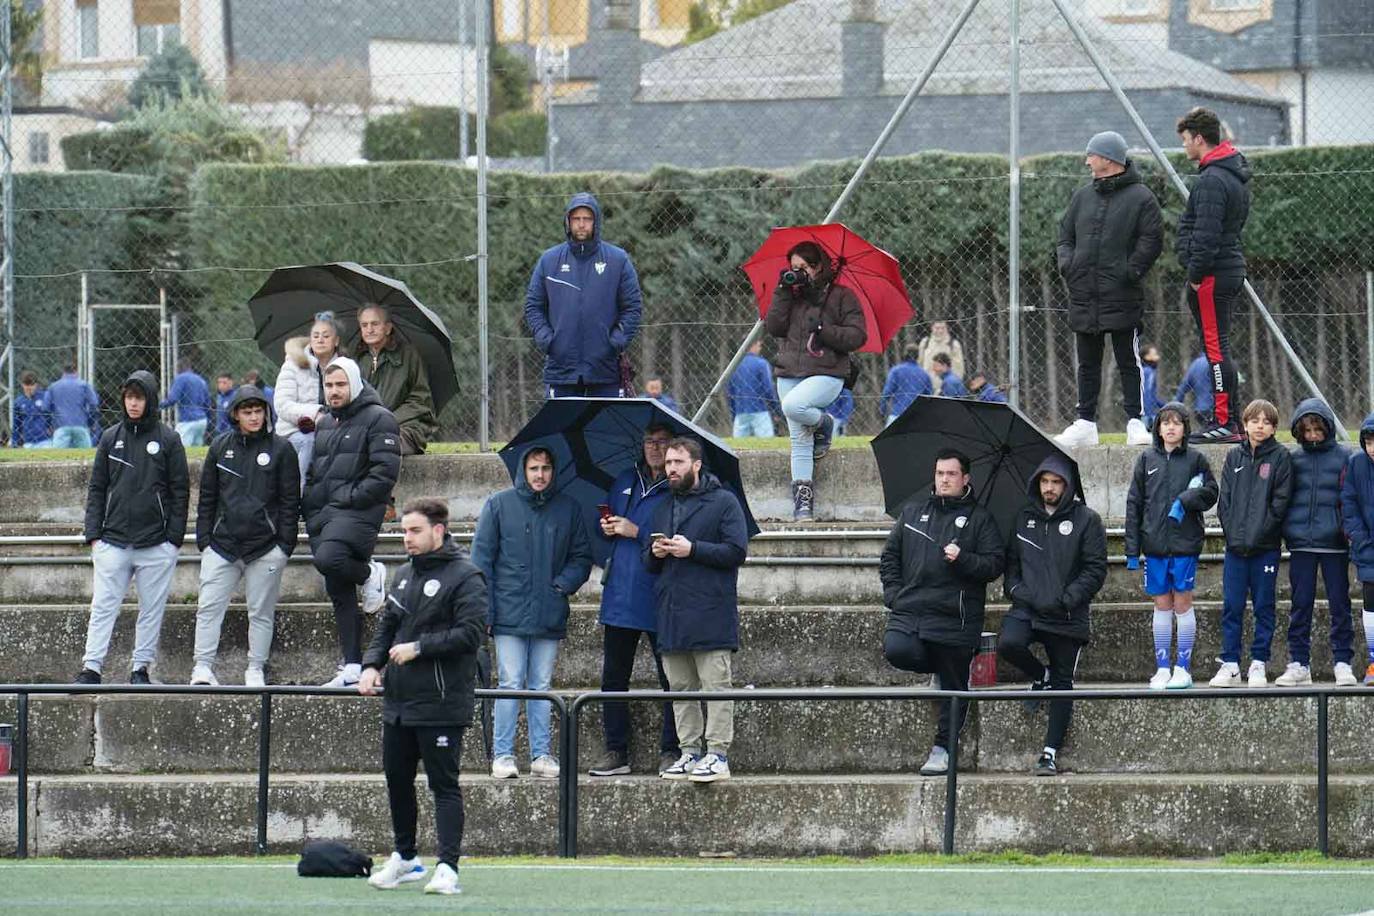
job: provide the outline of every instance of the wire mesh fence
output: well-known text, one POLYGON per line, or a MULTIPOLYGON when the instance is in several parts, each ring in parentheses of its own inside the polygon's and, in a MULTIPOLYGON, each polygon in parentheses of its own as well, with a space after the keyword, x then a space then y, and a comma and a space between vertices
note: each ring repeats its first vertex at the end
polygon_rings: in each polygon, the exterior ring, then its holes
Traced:
MULTIPOLYGON (((490 418, 493 439, 508 439, 544 399, 543 361, 521 316, 530 272, 542 249, 562 241, 564 205, 575 190, 596 191, 604 209, 603 238, 629 251, 645 294, 642 328, 628 350, 641 392, 652 375, 689 415, 698 409, 759 312, 740 266, 773 226, 818 222, 967 5, 966 0, 484 0, 225 0, 81 0, 42 6, 42 73, 23 80, 29 106, 16 115, 16 364, 49 380, 76 358, 83 273, 91 303, 167 302, 171 365, 185 356, 204 377, 257 370, 270 385, 283 355, 258 352, 245 302, 274 266, 351 259, 402 279, 449 324, 462 392, 441 414, 441 439, 475 439, 479 422, 475 167, 479 29, 489 45, 490 418)), ((1200 347, 1171 247, 1182 204, 1052 0, 1020 0, 1014 36, 1010 0, 981 0, 839 219, 899 260, 916 315, 881 354, 862 356, 849 433, 877 433, 884 379, 908 347, 950 351, 957 375, 982 374, 1048 430, 1072 420, 1077 395, 1066 286, 1053 260, 1059 215, 1088 175, 1078 151, 1097 130, 1121 131, 1166 213, 1166 250, 1146 279, 1142 338, 1160 348, 1159 394, 1173 395, 1200 347), (1013 48, 1018 52, 1021 272, 1009 276, 1009 120, 1013 48), (1020 375, 1011 379, 1012 322, 1020 329, 1020 375)), ((1374 10, 1366 6, 1220 0, 1078 0, 1069 6, 1159 142, 1173 148, 1175 119, 1197 103, 1213 107, 1254 166, 1252 215, 1245 235, 1250 278, 1287 339, 1347 425, 1371 409, 1369 332, 1374 262, 1374 10)), ((1253 307, 1238 311, 1231 344, 1242 374, 1242 398, 1265 395, 1285 409, 1308 392, 1253 307)), ((108 312, 95 320, 93 382, 109 408, 122 372, 160 356, 160 328, 142 312, 108 312)), ((1108 357, 1100 413, 1105 430, 1122 429, 1120 383, 1108 357)), ((718 397, 703 418, 718 433, 730 431, 728 403, 718 397)), ((1174 159, 1190 182, 1194 166, 1174 159)))

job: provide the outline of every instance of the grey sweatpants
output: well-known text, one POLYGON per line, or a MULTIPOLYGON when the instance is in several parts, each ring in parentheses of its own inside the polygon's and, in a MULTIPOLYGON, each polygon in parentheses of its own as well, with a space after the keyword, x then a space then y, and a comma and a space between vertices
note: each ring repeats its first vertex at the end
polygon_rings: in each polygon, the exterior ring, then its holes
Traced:
POLYGON ((101 672, 121 606, 131 581, 137 585, 139 607, 131 669, 151 666, 156 658, 167 597, 175 570, 179 548, 167 542, 144 548, 119 547, 100 541, 92 547, 92 560, 94 571, 93 591, 83 665, 94 671, 101 672))
POLYGON ((211 548, 202 555, 194 654, 195 663, 214 666, 223 620, 228 603, 239 582, 243 579, 248 615, 248 664, 259 668, 267 662, 273 636, 275 610, 288 557, 280 547, 274 546, 268 553, 249 563, 227 560, 211 548))

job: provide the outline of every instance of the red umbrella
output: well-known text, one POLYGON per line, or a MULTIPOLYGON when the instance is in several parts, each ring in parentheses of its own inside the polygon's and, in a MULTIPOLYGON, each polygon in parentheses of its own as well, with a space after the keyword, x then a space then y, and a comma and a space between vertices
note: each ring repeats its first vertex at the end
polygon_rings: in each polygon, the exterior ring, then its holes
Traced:
POLYGON ((795 245, 804 241, 814 241, 828 254, 835 272, 835 283, 853 290, 862 305, 867 325, 867 339, 860 352, 882 352, 903 325, 913 317, 913 309, 896 259, 889 253, 873 245, 841 223, 775 228, 761 246, 742 267, 749 278, 756 297, 761 318, 766 315, 782 270, 788 267, 787 252, 795 245))

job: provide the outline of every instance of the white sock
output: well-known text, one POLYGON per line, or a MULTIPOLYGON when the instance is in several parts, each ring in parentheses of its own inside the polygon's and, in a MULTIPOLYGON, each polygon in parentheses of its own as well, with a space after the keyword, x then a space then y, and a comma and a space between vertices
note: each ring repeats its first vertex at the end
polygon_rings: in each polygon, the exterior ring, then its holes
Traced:
POLYGON ((1368 658, 1371 663, 1374 663, 1374 611, 1367 609, 1362 612, 1362 619, 1368 651, 1368 658))

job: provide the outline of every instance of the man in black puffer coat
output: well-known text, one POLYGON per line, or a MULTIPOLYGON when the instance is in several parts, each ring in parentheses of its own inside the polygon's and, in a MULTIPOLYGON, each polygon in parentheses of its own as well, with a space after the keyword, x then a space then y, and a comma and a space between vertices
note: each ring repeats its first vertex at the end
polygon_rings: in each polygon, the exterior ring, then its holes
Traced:
POLYGON ((273 637, 276 604, 285 567, 297 541, 300 485, 296 450, 287 439, 273 434, 267 396, 255 386, 243 385, 231 397, 226 412, 232 428, 214 438, 202 467, 195 534, 201 562, 192 684, 217 685, 214 666, 224 615, 233 593, 242 579, 248 608, 248 662, 243 679, 246 686, 265 686, 264 670, 273 637))
MULTIPOLYGON (((949 690, 968 690, 969 668, 983 629, 987 585, 1003 572, 1005 547, 993 516, 975 502, 968 457, 953 448, 937 454, 932 495, 927 500, 909 500, 889 535, 881 555, 880 570, 885 606, 891 609, 884 638, 884 653, 889 663, 903 670, 936 675, 939 687, 949 690)), ((924 776, 947 773, 951 717, 949 701, 942 702, 934 746, 920 771, 924 776)), ((958 730, 962 730, 969 704, 962 704, 958 730)))
MULTIPOLYGON (((1057 454, 1043 460, 1028 484, 1029 504, 1018 515, 1008 549, 1004 586, 1012 606, 1003 621, 998 642, 998 654, 1032 678, 1032 689, 1071 690, 1079 654, 1091 637, 1090 602, 1104 585, 1107 572, 1106 532, 1098 514, 1076 498, 1076 471, 1068 460, 1057 454), (1046 667, 1029 648, 1036 641, 1042 645, 1050 662, 1046 667)), ((1065 739, 1072 715, 1072 700, 1051 701, 1045 747, 1034 768, 1037 775, 1057 774, 1057 754, 1065 739)))
POLYGON ((123 420, 103 431, 97 447, 86 502, 84 538, 91 545, 94 582, 83 668, 75 680, 79 684, 101 684, 103 665, 120 607, 131 580, 137 584, 139 607, 129 683, 150 684, 149 668, 156 658, 165 605, 185 531, 189 498, 189 476, 183 444, 175 431, 158 420, 158 385, 152 373, 140 369, 129 375, 121 387, 123 420))
POLYGON ((343 664, 327 686, 347 686, 357 683, 361 670, 361 622, 356 588, 364 585, 364 606, 370 613, 379 610, 385 598, 385 570, 379 562, 370 560, 400 466, 399 427, 393 415, 382 405, 375 391, 363 381, 357 363, 346 357, 337 357, 327 368, 323 383, 328 413, 318 422, 314 449, 301 506, 316 568, 322 575, 335 612, 343 664))
POLYGON ((1060 223, 1056 258, 1069 290, 1069 325, 1074 332, 1079 365, 1077 419, 1061 436, 1063 445, 1076 446, 1097 444, 1097 410, 1102 376, 1103 336, 1110 336, 1121 383, 1127 424, 1127 443, 1134 446, 1150 444, 1143 416, 1139 339, 1144 303, 1143 279, 1162 250, 1162 216, 1156 197, 1141 181, 1136 165, 1128 157, 1125 139, 1114 131, 1097 133, 1088 144, 1086 163, 1092 174, 1093 184, 1077 189, 1060 223))
POLYGON ((1250 209, 1250 169, 1244 156, 1228 141, 1222 143, 1220 120, 1213 111, 1197 107, 1178 120, 1177 130, 1188 158, 1198 163, 1199 173, 1179 222, 1176 251, 1180 265, 1187 271, 1189 305, 1200 332, 1208 363, 1214 398, 1213 424, 1191 436, 1195 442, 1241 443, 1237 386, 1238 374, 1230 353, 1229 331, 1232 311, 1241 303, 1247 267, 1241 248, 1241 234, 1250 209))
POLYGON ((438 864, 425 892, 447 894, 458 893, 457 876, 464 820, 463 802, 458 778, 463 730, 472 723, 478 649, 484 644, 488 597, 484 576, 448 535, 449 508, 441 499, 421 498, 404 505, 401 517, 405 548, 411 560, 395 574, 385 608, 364 659, 365 668, 357 685, 361 694, 373 694, 385 675, 385 698, 383 704, 383 755, 396 848, 385 865, 369 878, 372 885, 386 890, 424 875, 416 850, 417 804, 415 782, 418 761, 423 760, 428 784, 435 797, 438 864))

